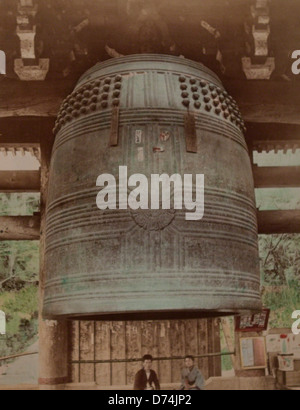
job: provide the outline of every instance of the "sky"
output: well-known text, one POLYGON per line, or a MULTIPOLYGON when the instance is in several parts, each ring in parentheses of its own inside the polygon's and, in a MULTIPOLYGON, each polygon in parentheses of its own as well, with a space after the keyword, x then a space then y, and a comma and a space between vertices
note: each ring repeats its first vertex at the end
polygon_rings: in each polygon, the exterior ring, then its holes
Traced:
POLYGON ((25 157, 24 155, 23 157, 21 153, 19 153, 15 156, 14 157, 12 153, 10 153, 6 156, 5 157, 3 153, 0 153, 0 171, 9 170, 38 170, 40 166, 38 160, 29 153, 25 153, 25 157))
POLYGON ((292 150, 288 150, 287 153, 282 152, 284 151, 279 151, 279 152, 275 154, 274 150, 267 154, 265 153, 258 154, 256 151, 254 154, 254 162, 259 166, 300 166, 300 150, 298 150, 293 154, 292 150))

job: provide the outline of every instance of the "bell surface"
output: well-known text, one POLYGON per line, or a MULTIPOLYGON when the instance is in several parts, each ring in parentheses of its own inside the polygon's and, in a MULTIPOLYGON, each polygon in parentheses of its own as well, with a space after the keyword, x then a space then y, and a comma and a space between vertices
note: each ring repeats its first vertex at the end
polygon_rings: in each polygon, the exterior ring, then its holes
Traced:
MULTIPOLYGON (((235 101, 228 95, 217 76, 201 64, 179 57, 152 54, 127 56, 99 63, 82 76, 72 94, 64 101, 55 126, 56 137, 51 163, 47 210, 46 249, 46 275, 43 317, 52 319, 64 317, 101 320, 130 320, 188 318, 231 315, 261 310, 257 220, 252 167, 243 133, 244 124, 235 101), (186 220, 186 209, 134 210, 130 208, 99 210, 96 200, 101 188, 95 184, 99 176, 105 174, 114 176, 119 187, 119 167, 127 167, 128 175, 143 174, 150 180, 153 174, 182 175, 204 175, 204 217, 200 220, 186 220)), ((127 188, 124 197, 132 192, 132 188, 127 188)))

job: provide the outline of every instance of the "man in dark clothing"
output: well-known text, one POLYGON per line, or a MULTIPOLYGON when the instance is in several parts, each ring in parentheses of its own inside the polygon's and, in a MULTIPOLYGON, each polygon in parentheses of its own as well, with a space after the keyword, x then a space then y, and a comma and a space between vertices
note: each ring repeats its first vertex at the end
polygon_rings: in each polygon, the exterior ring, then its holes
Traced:
POLYGON ((202 374, 196 365, 193 356, 186 356, 185 361, 185 367, 182 371, 182 379, 181 390, 205 390, 205 381, 202 374))
POLYGON ((151 369, 152 365, 153 359, 151 355, 145 355, 142 360, 143 360, 143 369, 142 369, 136 374, 135 379, 134 386, 134 390, 160 390, 160 385, 156 372, 151 369))

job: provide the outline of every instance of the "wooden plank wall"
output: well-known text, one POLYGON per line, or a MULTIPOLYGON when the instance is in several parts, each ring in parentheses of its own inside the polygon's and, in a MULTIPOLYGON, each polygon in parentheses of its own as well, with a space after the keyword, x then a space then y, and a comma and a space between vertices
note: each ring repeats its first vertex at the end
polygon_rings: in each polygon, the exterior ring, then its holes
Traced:
MULTIPOLYGON (((135 373, 141 368, 141 362, 126 363, 82 364, 72 364, 72 361, 89 360, 139 359, 145 354, 151 354, 155 357, 166 357, 183 356, 187 354, 198 355, 209 353, 217 353, 221 352, 220 339, 220 325, 218 319, 203 319, 201 320, 155 321, 135 322, 82 322, 75 321, 71 323, 70 342, 71 349, 70 358, 70 381, 74 383, 96 383, 102 386, 113 386, 132 385, 135 373)), ((180 383, 180 377, 183 360, 171 359, 166 361, 155 361, 152 368, 157 371, 161 383, 180 383)), ((206 379, 213 376, 221 376, 221 358, 206 358, 198 360, 198 365, 206 379)))

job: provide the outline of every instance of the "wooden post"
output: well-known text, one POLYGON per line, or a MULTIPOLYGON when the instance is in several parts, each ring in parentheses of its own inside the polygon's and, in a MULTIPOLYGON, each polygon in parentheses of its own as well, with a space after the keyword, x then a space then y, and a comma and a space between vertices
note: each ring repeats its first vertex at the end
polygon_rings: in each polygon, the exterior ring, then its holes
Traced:
MULTIPOLYGON (((225 339, 229 352, 231 352, 235 351, 235 346, 234 341, 231 334, 230 326, 230 322, 229 318, 223 318, 221 319, 222 327, 225 339)), ((236 356, 234 355, 229 356, 231 357, 232 364, 235 371, 238 369, 237 365, 236 356)))
POLYGON ((45 219, 47 196, 48 181, 51 153, 54 139, 51 134, 44 134, 41 139, 41 226, 40 249, 40 271, 39 294, 39 343, 40 347, 39 354, 39 385, 41 390, 48 390, 63 389, 68 379, 68 324, 64 321, 55 321, 43 320, 42 313, 44 293, 45 279, 45 219))
MULTIPOLYGON (((208 340, 208 353, 213 354, 221 351, 220 328, 220 320, 217 318, 207 318, 208 340)), ((212 357, 208 359, 209 371, 209 377, 222 377, 222 372, 221 357, 212 357)))
POLYGON ((40 236, 40 218, 38 214, 33 216, 0 216, 0 240, 2 241, 15 240, 13 241, 24 240, 39 240, 40 236))

